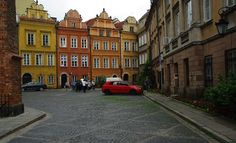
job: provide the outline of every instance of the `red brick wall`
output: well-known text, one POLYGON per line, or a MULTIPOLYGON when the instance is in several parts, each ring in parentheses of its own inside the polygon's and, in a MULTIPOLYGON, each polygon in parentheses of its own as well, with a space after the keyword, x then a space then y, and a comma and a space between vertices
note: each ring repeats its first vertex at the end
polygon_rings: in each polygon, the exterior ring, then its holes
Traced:
POLYGON ((10 110, 13 111, 9 114, 14 115, 19 114, 23 112, 23 106, 21 98, 20 71, 20 60, 21 60, 18 56, 18 31, 16 22, 15 1, 16 0, 0 0, 0 97, 7 96, 5 95, 9 96, 8 100, 9 102, 10 110))

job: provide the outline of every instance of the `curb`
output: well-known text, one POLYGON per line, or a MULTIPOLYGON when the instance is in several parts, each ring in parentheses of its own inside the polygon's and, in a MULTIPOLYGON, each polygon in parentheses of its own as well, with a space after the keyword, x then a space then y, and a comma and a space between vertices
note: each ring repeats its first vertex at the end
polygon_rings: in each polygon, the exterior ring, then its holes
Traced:
POLYGON ((25 128, 25 127, 30 125, 37 121, 38 121, 44 118, 45 116, 46 118, 46 113, 43 113, 43 114, 32 120, 21 125, 20 125, 13 129, 8 131, 9 132, 3 133, 5 134, 0 135, 0 140, 7 136, 16 132, 20 130, 21 129, 25 128))
POLYGON ((169 111, 175 114, 183 119, 205 133, 211 137, 219 141, 219 142, 226 143, 235 143, 234 141, 228 138, 223 135, 220 134, 205 126, 203 126, 203 125, 188 117, 184 115, 180 112, 175 110, 170 107, 169 107, 158 101, 157 101, 151 97, 148 96, 144 94, 145 98, 146 97, 153 102, 158 104, 160 105, 169 111))

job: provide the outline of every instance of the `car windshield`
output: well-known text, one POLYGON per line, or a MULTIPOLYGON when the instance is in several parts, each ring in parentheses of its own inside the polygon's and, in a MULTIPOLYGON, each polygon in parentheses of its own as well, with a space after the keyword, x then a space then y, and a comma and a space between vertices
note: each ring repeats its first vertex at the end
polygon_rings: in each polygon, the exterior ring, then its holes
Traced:
POLYGON ((113 85, 124 85, 129 86, 130 85, 129 82, 125 81, 117 81, 113 82, 113 85))

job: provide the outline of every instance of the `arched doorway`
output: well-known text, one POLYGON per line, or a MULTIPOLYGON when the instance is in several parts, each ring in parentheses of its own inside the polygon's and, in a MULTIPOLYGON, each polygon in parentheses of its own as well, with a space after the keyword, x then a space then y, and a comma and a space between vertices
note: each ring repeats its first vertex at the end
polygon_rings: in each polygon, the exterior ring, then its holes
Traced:
POLYGON ((117 75, 113 75, 113 78, 117 78, 117 75))
POLYGON ((124 74, 123 79, 124 81, 128 81, 129 79, 129 78, 128 74, 124 74))
POLYGON ((62 74, 61 77, 61 88, 65 88, 64 87, 67 81, 67 75, 66 74, 62 74))
POLYGON ((26 72, 23 76, 22 81, 23 84, 25 84, 29 82, 32 82, 32 78, 31 74, 27 73, 26 72))

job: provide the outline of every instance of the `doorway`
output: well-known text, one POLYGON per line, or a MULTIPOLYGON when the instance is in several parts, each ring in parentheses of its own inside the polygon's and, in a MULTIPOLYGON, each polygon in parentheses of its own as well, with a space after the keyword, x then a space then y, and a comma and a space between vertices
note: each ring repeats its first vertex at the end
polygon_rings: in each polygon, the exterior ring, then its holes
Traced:
POLYGON ((126 81, 130 80, 129 79, 129 78, 128 74, 124 74, 123 80, 126 81))
POLYGON ((31 74, 27 73, 26 72, 23 76, 22 81, 23 84, 25 84, 29 82, 32 82, 32 78, 31 74))
POLYGON ((67 75, 66 74, 62 74, 61 77, 61 88, 64 88, 67 81, 67 75))

